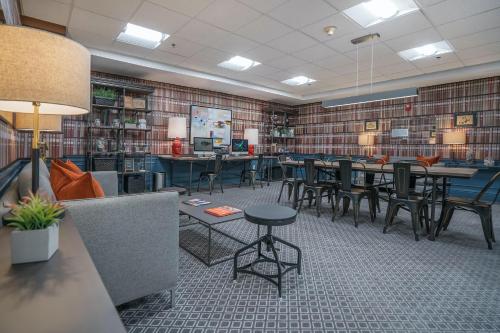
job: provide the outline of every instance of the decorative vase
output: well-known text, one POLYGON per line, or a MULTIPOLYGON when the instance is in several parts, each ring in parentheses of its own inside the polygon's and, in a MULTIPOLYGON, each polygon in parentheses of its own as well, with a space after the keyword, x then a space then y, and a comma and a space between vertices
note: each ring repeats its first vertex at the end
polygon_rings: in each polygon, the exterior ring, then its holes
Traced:
POLYGON ((35 230, 14 230, 11 234, 11 258, 12 264, 26 263, 31 262, 48 261, 57 250, 59 243, 59 226, 55 224, 45 229, 35 230))

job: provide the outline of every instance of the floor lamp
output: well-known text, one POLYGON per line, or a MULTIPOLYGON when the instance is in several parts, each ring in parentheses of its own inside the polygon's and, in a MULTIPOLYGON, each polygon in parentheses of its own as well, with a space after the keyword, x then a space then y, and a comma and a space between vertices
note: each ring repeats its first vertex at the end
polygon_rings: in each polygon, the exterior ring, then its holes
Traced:
POLYGON ((0 85, 0 110, 18 113, 33 113, 32 166, 32 191, 36 194, 39 184, 39 116, 44 114, 65 115, 78 115, 88 113, 90 108, 90 53, 85 47, 65 37, 40 30, 24 27, 5 25, 0 25, 0 85))

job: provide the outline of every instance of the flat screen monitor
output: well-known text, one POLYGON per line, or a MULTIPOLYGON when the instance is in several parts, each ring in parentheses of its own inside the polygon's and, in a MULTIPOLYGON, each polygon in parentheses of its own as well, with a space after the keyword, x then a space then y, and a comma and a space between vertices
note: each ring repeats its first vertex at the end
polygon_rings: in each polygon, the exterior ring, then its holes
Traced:
POLYGON ((232 139, 232 153, 248 153, 248 140, 244 139, 232 139))
POLYGON ((193 138, 194 144, 194 153, 197 154, 208 154, 213 152, 213 140, 212 138, 200 137, 195 137, 193 138))

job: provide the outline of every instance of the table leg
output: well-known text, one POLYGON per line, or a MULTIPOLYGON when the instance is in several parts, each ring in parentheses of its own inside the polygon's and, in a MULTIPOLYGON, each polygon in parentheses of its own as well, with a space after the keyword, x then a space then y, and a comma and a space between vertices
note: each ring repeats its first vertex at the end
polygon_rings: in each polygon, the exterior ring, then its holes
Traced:
POLYGON ((188 195, 189 196, 191 196, 192 184, 193 167, 193 161, 190 161, 190 165, 189 178, 188 195))
MULTIPOLYGON (((442 199, 441 203, 442 207, 444 206, 444 202, 446 198, 447 186, 447 178, 445 177, 443 177, 442 191, 442 199)), ((440 218, 439 216, 438 223, 440 223, 444 216, 444 211, 445 210, 441 209, 440 218)))
POLYGON ((213 226, 209 225, 208 233, 208 242, 207 259, 207 266, 211 267, 211 249, 212 231, 212 227, 213 226))
POLYGON ((431 210, 430 227, 430 231, 428 237, 429 240, 434 241, 435 239, 435 214, 437 195, 437 181, 436 177, 432 177, 432 195, 431 210))
POLYGON ((294 178, 293 191, 293 208, 296 209, 297 209, 298 204, 299 190, 299 183, 296 178, 294 178))
POLYGON ((268 159, 268 163, 266 164, 268 164, 267 175, 267 186, 271 185, 270 184, 272 169, 273 160, 272 159, 268 159))
POLYGON ((173 178, 174 168, 174 164, 173 160, 170 160, 170 186, 173 186, 173 178))

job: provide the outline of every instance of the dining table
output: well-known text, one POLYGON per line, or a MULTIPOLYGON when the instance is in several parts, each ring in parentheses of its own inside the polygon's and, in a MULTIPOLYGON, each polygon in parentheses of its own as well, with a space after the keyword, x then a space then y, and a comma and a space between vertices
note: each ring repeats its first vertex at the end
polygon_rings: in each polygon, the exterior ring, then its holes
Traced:
MULTIPOLYGON (((435 166, 423 168, 417 165, 411 165, 411 174, 417 176, 426 176, 431 179, 431 208, 430 227, 428 239, 434 241, 436 225, 442 216, 436 221, 436 207, 438 200, 438 181, 442 180, 441 191, 442 194, 441 203, 446 199, 447 191, 448 179, 452 178, 471 179, 479 170, 474 168, 435 166)), ((385 173, 389 174, 393 173, 393 168, 391 164, 386 165, 374 163, 352 162, 352 170, 376 174, 381 173, 385 173)), ((299 179, 297 176, 297 170, 304 167, 304 161, 300 160, 294 160, 290 159, 280 163, 286 166, 293 168, 293 178, 295 179, 293 189, 293 208, 297 209, 299 193, 299 179)), ((332 171, 340 169, 339 161, 335 161, 315 160, 315 168, 325 171, 332 170, 332 171)))

